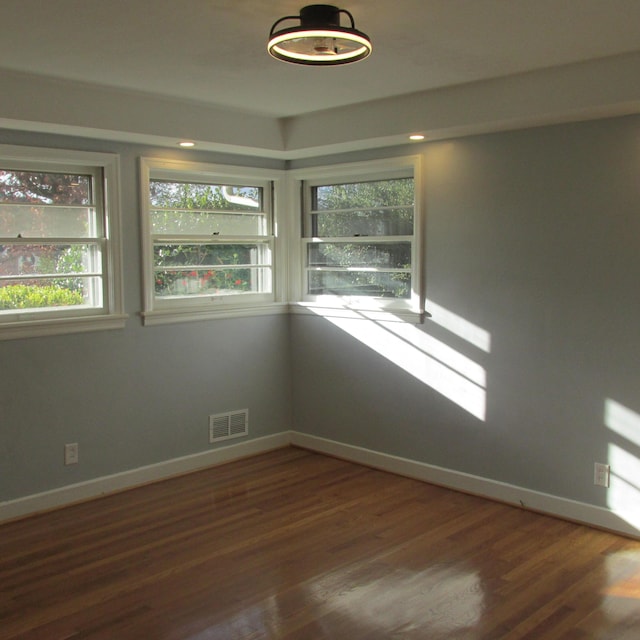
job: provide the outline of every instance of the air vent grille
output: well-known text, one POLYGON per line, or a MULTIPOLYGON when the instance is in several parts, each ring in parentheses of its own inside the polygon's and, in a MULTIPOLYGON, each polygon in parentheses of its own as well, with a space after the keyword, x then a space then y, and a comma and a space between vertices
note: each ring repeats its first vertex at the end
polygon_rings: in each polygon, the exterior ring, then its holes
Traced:
POLYGON ((209 417, 209 439, 210 443, 218 442, 224 440, 240 437, 248 435, 248 409, 244 409, 227 413, 211 415, 209 417))

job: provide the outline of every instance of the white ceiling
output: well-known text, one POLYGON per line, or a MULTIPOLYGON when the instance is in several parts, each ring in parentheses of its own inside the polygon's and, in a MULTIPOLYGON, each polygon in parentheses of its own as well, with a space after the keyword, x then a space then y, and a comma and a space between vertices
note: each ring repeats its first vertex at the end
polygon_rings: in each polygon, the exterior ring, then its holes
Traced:
POLYGON ((175 98, 273 117, 287 117, 384 98, 640 51, 640 0, 346 0, 335 4, 352 12, 357 27, 371 36, 375 50, 369 59, 349 66, 329 68, 300 67, 272 60, 264 48, 270 27, 278 18, 296 13, 308 2, 293 0, 2 0, 0 28, 0 69, 42 75, 175 98))

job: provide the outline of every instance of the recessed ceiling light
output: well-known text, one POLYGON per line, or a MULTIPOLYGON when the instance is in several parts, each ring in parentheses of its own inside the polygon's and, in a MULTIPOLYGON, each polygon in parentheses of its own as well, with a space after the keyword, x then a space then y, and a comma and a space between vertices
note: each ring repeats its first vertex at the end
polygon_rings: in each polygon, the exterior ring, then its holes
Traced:
POLYGON ((189 141, 181 141, 180 143, 179 141, 179 146, 186 148, 194 147, 195 146, 195 142, 189 141))
POLYGON ((425 139, 425 136, 422 134, 413 134, 409 136, 409 139, 413 141, 420 141, 425 139))

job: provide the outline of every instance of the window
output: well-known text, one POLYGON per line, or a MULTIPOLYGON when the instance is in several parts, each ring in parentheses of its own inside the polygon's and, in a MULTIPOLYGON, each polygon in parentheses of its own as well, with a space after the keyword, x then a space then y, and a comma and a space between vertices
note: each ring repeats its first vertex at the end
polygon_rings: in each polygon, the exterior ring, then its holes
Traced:
POLYGON ((117 159, 112 155, 0 146, 0 337, 7 338, 123 327, 120 274, 117 159))
POLYGON ((418 158, 305 170, 303 183, 302 284, 302 301, 314 303, 348 305, 354 307, 417 312, 421 306, 421 290, 419 260, 420 254, 419 237, 420 221, 415 174, 418 158))
POLYGON ((276 238, 273 211, 274 180, 264 174, 239 168, 148 159, 142 159, 143 209, 143 224, 145 240, 145 323, 197 319, 214 314, 238 315, 263 311, 277 299, 274 259, 276 238))

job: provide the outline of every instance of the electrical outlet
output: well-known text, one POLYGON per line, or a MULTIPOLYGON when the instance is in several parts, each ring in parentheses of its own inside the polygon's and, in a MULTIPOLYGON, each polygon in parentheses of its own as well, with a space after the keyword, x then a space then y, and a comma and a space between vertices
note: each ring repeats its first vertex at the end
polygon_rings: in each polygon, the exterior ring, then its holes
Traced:
POLYGON ((594 484, 598 486, 609 487, 610 485, 610 465, 602 463, 594 463, 594 484))
POLYGON ((79 460, 79 447, 78 443, 71 443, 65 444, 64 451, 64 465, 70 465, 77 464, 79 460))

